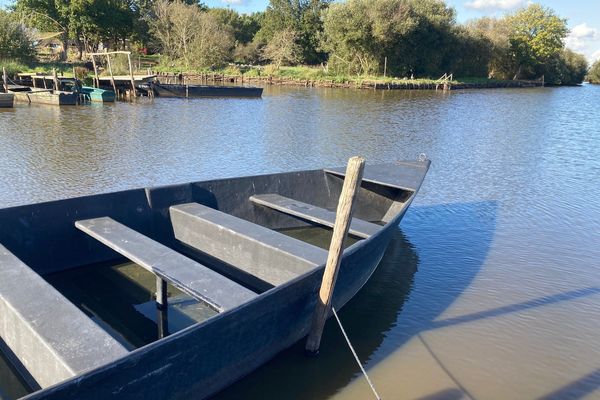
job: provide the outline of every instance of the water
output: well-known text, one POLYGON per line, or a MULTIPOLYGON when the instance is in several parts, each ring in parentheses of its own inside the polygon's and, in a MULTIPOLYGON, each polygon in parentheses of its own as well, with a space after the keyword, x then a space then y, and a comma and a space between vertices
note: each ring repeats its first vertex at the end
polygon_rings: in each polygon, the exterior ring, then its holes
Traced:
MULTIPOLYGON (((344 165, 348 157, 362 153, 370 163, 410 158, 424 152, 434 161, 421 192, 407 214, 375 276, 339 314, 383 399, 412 399, 600 398, 600 190, 600 86, 454 92, 383 92, 327 89, 267 88, 262 99, 160 100, 78 108, 20 107, 0 113, 0 207, 128 188, 229 176, 344 165)), ((329 322, 318 359, 304 359, 301 343, 214 398, 218 399, 368 399, 371 395, 335 325, 329 322)), ((12 385, 3 377, 1 388, 12 385)))

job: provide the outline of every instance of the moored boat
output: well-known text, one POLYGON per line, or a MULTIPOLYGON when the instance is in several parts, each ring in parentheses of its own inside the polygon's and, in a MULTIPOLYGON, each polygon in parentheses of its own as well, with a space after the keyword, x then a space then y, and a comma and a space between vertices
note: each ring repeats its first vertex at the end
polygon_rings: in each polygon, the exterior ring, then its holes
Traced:
POLYGON ((20 102, 33 104, 56 105, 77 105, 79 96, 78 93, 37 88, 25 87, 23 86, 9 85, 9 93, 13 93, 15 101, 20 102))
POLYGON ((166 84, 155 82, 150 85, 154 92, 157 96, 162 97, 196 98, 201 97, 262 97, 263 88, 258 87, 234 86, 219 86, 197 85, 166 84))
POLYGON ((114 91, 97 88, 87 86, 82 86, 79 91, 90 100, 88 101, 97 102, 115 102, 115 95, 114 91))
MULTIPOLYGON (((327 254, 326 250, 285 234, 286 230, 333 226, 335 210, 343 184, 345 168, 333 168, 206 181, 124 191, 0 209, 0 337, 27 375, 41 388, 26 399, 53 399, 206 398, 265 363, 276 354, 304 337, 308 333, 327 254), (83 267, 97 270, 101 265, 120 264, 124 257, 156 275, 157 297, 156 326, 160 339, 133 350, 122 341, 128 336, 115 327, 104 329, 107 320, 87 317, 95 311, 76 306, 40 276, 83 267), (213 309, 210 317, 169 335, 167 284, 213 309)), ((415 197, 429 168, 429 160, 366 166, 349 231, 354 241, 344 250, 333 300, 334 308, 339 309, 361 289, 376 268, 397 226, 415 197)), ((117 288, 105 288, 111 295, 117 288)))
POLYGON ((0 108, 12 108, 14 103, 14 94, 10 93, 0 93, 0 108))

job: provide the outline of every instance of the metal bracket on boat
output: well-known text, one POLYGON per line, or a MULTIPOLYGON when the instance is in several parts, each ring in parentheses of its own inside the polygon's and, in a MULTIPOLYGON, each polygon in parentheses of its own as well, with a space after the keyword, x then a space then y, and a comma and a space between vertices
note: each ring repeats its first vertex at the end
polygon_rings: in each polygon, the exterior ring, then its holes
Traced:
POLYGON ((417 159, 420 162, 425 162, 427 159, 427 155, 425 153, 421 153, 421 155, 420 153, 417 159))

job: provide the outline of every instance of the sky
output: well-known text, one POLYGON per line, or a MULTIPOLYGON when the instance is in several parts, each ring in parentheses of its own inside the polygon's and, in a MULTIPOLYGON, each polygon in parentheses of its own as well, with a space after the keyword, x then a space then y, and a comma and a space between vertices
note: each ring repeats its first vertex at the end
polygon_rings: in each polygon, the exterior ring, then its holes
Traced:
MULTIPOLYGON (((552 9, 560 16, 567 19, 571 32, 566 41, 567 47, 585 55, 591 63, 600 59, 600 0, 539 0, 535 2, 552 9)), ((532 0, 445 0, 448 5, 455 8, 457 12, 457 18, 460 23, 468 20, 485 16, 501 16, 507 12, 511 12, 530 3, 532 0)), ((210 7, 229 7, 243 13, 266 10, 269 0, 201 0, 210 7)), ((12 0, 0 0, 0 7, 6 6, 12 3, 12 0)))

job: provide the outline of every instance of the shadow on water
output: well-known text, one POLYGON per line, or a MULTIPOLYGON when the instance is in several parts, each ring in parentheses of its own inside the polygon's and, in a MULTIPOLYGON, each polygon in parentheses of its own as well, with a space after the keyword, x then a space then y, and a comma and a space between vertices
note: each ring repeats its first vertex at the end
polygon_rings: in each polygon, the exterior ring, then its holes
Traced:
MULTIPOLYGON (((401 229, 397 230, 378 268, 364 288, 338 314, 360 358, 371 368, 420 332, 434 327, 436 318, 467 288, 484 263, 495 231, 497 202, 485 202, 415 207, 408 212, 401 229), (427 270, 422 279, 417 270, 427 270)), ((244 398, 263 399, 325 399, 344 387, 360 373, 335 322, 330 319, 326 326, 319 356, 313 360, 304 356, 302 340, 247 377, 216 395, 212 400, 223 400, 244 398)), ((431 395, 430 399, 454 399, 458 393, 450 391, 431 395)))
POLYGON ((572 382, 553 392, 541 397, 540 400, 558 400, 567 399, 574 400, 583 398, 600 388, 600 368, 577 380, 572 382))

